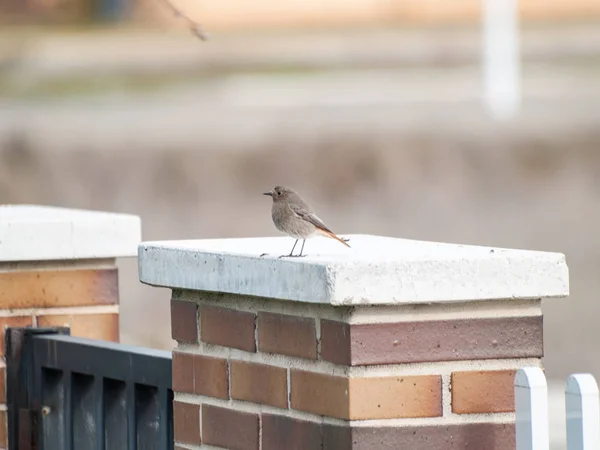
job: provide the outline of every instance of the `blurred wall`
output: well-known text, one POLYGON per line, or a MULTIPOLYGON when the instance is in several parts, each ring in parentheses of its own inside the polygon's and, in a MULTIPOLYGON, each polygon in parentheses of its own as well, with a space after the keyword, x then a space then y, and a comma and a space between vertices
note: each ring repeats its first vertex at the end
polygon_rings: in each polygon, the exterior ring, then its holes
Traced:
MULTIPOLYGON (((166 1, 171 1, 173 5, 195 20, 208 24, 214 30, 226 30, 338 26, 425 25, 458 24, 474 24, 479 22, 483 0, 404 0, 400 1, 378 0, 331 0, 325 3, 320 0, 255 0, 251 2, 242 2, 235 0, 203 1, 187 0, 5 0, 0 5, 0 22, 7 23, 31 22, 38 23, 48 22, 62 24, 95 21, 124 21, 130 23, 164 25, 177 23, 166 1)), ((596 0, 518 0, 518 9, 522 19, 539 21, 556 20, 589 20, 600 16, 600 3, 596 0)))
MULTIPOLYGON (((313 26, 375 26, 399 24, 412 26, 427 25, 478 23, 480 19, 483 0, 405 0, 399 1, 377 0, 332 0, 325 2, 318 0, 256 0, 252 2, 240 2, 236 0, 205 1, 187 0, 172 0, 180 9, 202 23, 210 24, 213 29, 283 28, 313 26)), ((595 17, 600 17, 600 2, 593 0, 517 0, 520 15, 523 20, 589 20, 595 17)), ((136 18, 170 22, 173 18, 161 11, 160 0, 137 0, 135 7, 136 18)))

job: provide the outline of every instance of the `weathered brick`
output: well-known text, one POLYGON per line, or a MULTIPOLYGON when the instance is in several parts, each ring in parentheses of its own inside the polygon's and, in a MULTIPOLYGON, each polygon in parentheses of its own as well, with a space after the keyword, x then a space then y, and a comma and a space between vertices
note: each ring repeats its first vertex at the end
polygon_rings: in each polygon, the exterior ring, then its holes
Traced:
POLYGON ((351 350, 350 329, 350 325, 346 323, 324 319, 320 321, 321 333, 321 359, 337 364, 344 365, 351 365, 351 358, 350 354, 351 350))
POLYGON ((256 352, 255 331, 255 314, 231 309, 213 306, 201 306, 200 311, 200 322, 201 340, 206 343, 214 344, 228 347, 235 348, 249 352, 256 352))
POLYGON ((354 420, 404 418, 438 417, 442 415, 442 392, 441 375, 418 375, 412 376, 349 378, 349 388, 350 406, 349 419, 354 420))
POLYGON ((15 316, 11 317, 0 317, 0 355, 4 355, 5 349, 4 336, 6 328, 10 328, 27 327, 32 325, 32 316, 15 316))
POLYGON ((299 450, 322 449, 322 436, 320 423, 299 420, 279 415, 269 414, 262 414, 262 450, 299 450))
POLYGON ((0 272, 0 303, 4 309, 47 308, 57 307, 118 304, 118 272, 116 268, 111 269, 43 270, 0 272))
POLYGON ((199 445, 202 443, 200 429, 200 406, 198 405, 174 401, 173 404, 174 440, 181 443, 188 444, 199 445))
POLYGON ((349 419, 348 378, 344 377, 327 375, 292 369, 290 377, 291 389, 291 407, 294 409, 315 414, 345 419, 349 419))
POLYGON ((243 412, 230 409, 217 407, 210 405, 203 405, 202 410, 202 434, 204 443, 229 449, 230 450, 257 450, 259 447, 259 418, 257 414, 243 412))
POLYGON ((176 351, 173 351, 172 356, 172 387, 173 391, 187 393, 194 393, 194 356, 193 354, 176 351))
POLYGON ((258 347, 260 352, 275 353, 310 359, 317 359, 317 349, 316 326, 314 319, 295 316, 278 314, 263 312, 259 312, 257 325, 258 329, 258 347))
MULTIPOLYGON (((468 424, 452 425, 405 426, 399 427, 388 426, 378 427, 356 427, 351 432, 352 447, 334 447, 338 450, 389 450, 393 449, 404 450, 515 450, 515 431, 514 424, 474 423, 468 424)), ((323 450, 331 450, 325 446, 323 450)))
POLYGON ((366 365, 484 359, 543 357, 543 316, 482 319, 464 319, 433 321, 343 325, 337 324, 326 324, 326 331, 321 337, 322 355, 323 359, 341 364, 366 365), (343 349, 348 341, 347 332, 350 332, 349 349, 343 349))
POLYGON ((453 372, 451 378, 452 406, 452 412, 459 414, 486 413, 514 412, 515 407, 514 402, 514 380, 515 370, 503 370, 501 371, 475 371, 453 372))
POLYGON ((93 339, 117 342, 119 341, 119 318, 118 313, 105 313, 101 314, 84 314, 52 315, 41 315, 37 317, 37 322, 39 327, 54 327, 65 326, 70 328, 70 332, 72 336, 83 337, 93 339))
POLYGON ((171 330, 173 339, 180 342, 197 343, 198 341, 198 324, 197 305, 196 303, 172 299, 171 302, 171 330))
POLYGON ((231 397, 235 399, 268 405, 277 407, 287 409, 288 405, 287 382, 287 369, 276 367, 265 364, 259 364, 240 361, 230 361, 230 381, 231 397))
POLYGON ((198 355, 194 355, 194 393, 200 395, 204 395, 217 398, 228 399, 227 361, 224 359, 198 355))

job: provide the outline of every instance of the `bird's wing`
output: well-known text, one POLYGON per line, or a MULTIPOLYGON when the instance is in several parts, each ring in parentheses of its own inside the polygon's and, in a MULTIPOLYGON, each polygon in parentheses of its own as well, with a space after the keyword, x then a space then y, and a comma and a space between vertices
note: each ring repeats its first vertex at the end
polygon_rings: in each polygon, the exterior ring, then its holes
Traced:
POLYGON ((290 205, 290 208, 294 214, 300 218, 312 224, 316 227, 323 230, 333 234, 333 232, 324 224, 322 220, 313 213, 306 209, 299 207, 295 205, 290 205))

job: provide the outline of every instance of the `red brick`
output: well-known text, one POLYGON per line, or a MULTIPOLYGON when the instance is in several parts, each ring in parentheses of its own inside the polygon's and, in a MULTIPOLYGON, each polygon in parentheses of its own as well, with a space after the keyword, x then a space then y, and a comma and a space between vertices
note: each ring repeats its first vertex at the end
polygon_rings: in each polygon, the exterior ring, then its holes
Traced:
POLYGON ((320 324, 321 328, 321 359, 340 365, 351 365, 351 360, 350 351, 351 351, 350 328, 350 324, 329 320, 321 320, 320 324))
POLYGON ((81 314, 41 315, 37 317, 37 321, 38 327, 69 327, 71 336, 116 342, 119 342, 119 317, 118 313, 106 313, 102 314, 81 314))
MULTIPOLYGON (((351 434, 352 447, 337 447, 329 448, 324 446, 323 450, 343 449, 348 450, 386 450, 390 449, 409 450, 515 450, 515 429, 514 424, 472 423, 473 424, 412 426, 357 427, 346 432, 351 434)), ((330 430, 324 426, 324 441, 328 441, 326 437, 330 430)), ((338 430, 337 437, 340 441, 343 437, 338 430)))
POLYGON ((317 347, 316 328, 314 319, 288 315, 260 312, 258 315, 258 347, 261 352, 284 354, 290 356, 295 356, 308 359, 317 359, 317 347))
POLYGON ((229 450, 257 450, 259 447, 259 418, 257 414, 247 413, 230 409, 217 407, 210 405, 203 405, 202 410, 202 434, 204 443, 225 448, 229 450))
POLYGON ((259 364, 240 361, 230 361, 230 371, 231 397, 235 399, 268 405, 277 407, 287 409, 288 405, 287 374, 286 369, 263 364, 259 364))
MULTIPOLYGON (((352 428, 342 426, 323 424, 322 427, 322 450, 353 450, 352 435, 352 428)), ((389 450, 395 449, 397 447, 390 447, 389 450)))
POLYGON ((0 303, 4 309, 46 308, 73 306, 104 305, 118 303, 118 272, 116 268, 111 269, 43 270, 4 272, 0 273, 0 303))
POLYGON ((291 407, 300 411, 347 420, 360 420, 405 418, 438 417, 442 415, 442 398, 441 375, 418 375, 412 376, 348 378, 292 369, 290 377, 291 387, 291 407))
POLYGON ((298 420, 283 416, 271 414, 262 414, 262 450, 301 450, 322 449, 322 436, 320 423, 298 420))
POLYGON ((174 401, 173 406, 174 438, 175 441, 186 444, 199 445, 202 443, 200 431, 200 406, 198 405, 174 401))
POLYGON ((347 377, 335 376, 291 369, 290 372, 291 407, 297 410, 315 414, 345 419, 349 419, 349 382, 347 377))
POLYGON ((255 322, 256 316, 252 313, 239 311, 232 309, 213 306, 201 306, 200 310, 201 336, 201 340, 206 343, 239 349, 249 352, 256 352, 255 331, 255 322))
POLYGON ((514 412, 515 408, 514 401, 514 382, 515 370, 503 370, 501 371, 475 371, 453 372, 451 378, 452 406, 452 412, 459 414, 488 413, 514 412))
POLYGON ((188 393, 194 393, 194 355, 189 353, 185 353, 177 351, 173 351, 172 356, 172 390, 177 392, 188 393))
POLYGON ((191 393, 225 399, 228 399, 227 362, 225 359, 174 351, 172 358, 172 389, 177 392, 191 393))
POLYGON ((171 330, 172 338, 179 342, 198 343, 198 327, 197 304, 193 302, 183 301, 175 299, 171 299, 171 330))
POLYGON ((462 360, 543 357, 543 323, 541 315, 532 317, 521 317, 411 322, 342 325, 338 324, 326 324, 326 333, 321 336, 322 358, 339 364, 362 365, 392 364, 462 360), (346 334, 350 331, 349 349, 344 348, 348 342, 346 334))
POLYGON ((16 316, 12 317, 4 317, 0 318, 0 356, 4 355, 5 349, 4 336, 6 328, 11 328, 28 327, 32 325, 32 316, 16 316))
POLYGON ((228 390, 227 361, 224 359, 198 355, 194 355, 194 394, 203 395, 217 398, 228 399, 228 390))

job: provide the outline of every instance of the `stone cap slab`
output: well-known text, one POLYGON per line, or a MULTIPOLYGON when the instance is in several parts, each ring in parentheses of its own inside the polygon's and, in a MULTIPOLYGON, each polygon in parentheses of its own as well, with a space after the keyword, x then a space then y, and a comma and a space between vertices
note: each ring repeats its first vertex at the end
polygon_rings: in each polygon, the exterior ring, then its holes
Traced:
POLYGON ((517 299, 563 297, 569 294, 568 268, 563 254, 428 242, 367 235, 348 235, 352 249, 330 239, 316 238, 307 241, 305 248, 306 257, 277 259, 279 255, 288 254, 294 241, 290 238, 256 238, 144 242, 139 247, 138 259, 140 280, 146 284, 173 288, 228 293, 296 301, 340 305, 384 305, 503 299, 517 299))
POLYGON ((139 217, 132 215, 32 205, 1 205, 0 210, 0 262, 36 261, 108 258, 136 256, 137 247, 141 240, 141 222, 139 217))

